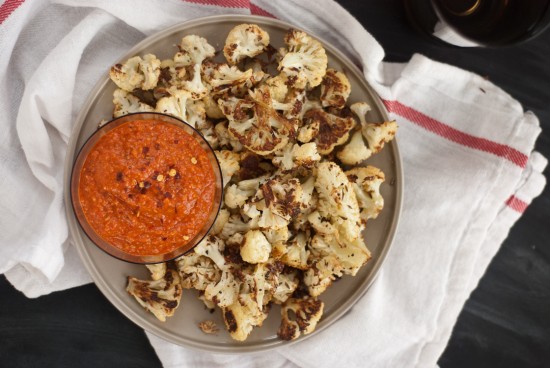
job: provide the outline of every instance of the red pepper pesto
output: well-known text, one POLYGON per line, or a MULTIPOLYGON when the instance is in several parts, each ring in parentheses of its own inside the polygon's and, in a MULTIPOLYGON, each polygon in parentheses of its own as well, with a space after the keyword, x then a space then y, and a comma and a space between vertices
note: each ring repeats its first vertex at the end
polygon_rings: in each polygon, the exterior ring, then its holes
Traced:
POLYGON ((204 226, 213 208, 215 192, 215 175, 206 151, 195 138, 177 126, 157 120, 137 120, 125 123, 115 128, 99 139, 88 155, 81 171, 78 191, 80 204, 88 222, 100 237, 126 253, 139 256, 165 254, 189 242, 204 226))

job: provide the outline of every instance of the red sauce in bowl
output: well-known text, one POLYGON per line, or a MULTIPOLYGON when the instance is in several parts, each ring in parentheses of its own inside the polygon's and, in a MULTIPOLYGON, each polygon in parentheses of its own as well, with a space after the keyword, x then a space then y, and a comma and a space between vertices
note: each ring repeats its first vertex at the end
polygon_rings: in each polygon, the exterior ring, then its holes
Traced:
POLYGON ((78 199, 86 220, 100 238, 124 252, 136 256, 152 256, 166 254, 188 243, 203 230, 214 208, 216 191, 216 177, 208 153, 192 135, 175 125, 158 120, 134 120, 122 124, 104 134, 90 150, 80 172, 78 187, 78 199))

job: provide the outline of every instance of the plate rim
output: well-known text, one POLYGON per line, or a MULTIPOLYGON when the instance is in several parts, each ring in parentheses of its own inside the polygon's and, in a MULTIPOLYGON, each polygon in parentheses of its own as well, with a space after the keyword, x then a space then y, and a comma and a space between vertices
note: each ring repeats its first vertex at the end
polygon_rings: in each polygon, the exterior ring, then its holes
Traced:
MULTIPOLYGON (((113 303, 118 298, 112 291, 108 283, 98 276, 100 272, 85 248, 71 204, 69 196, 68 184, 70 185, 71 170, 78 139, 88 113, 98 95, 110 81, 108 76, 102 75, 91 90, 76 117, 67 148, 64 166, 64 204, 69 230, 69 237, 78 254, 94 283, 113 306, 140 328, 168 342, 190 349, 215 353, 233 354, 256 353, 294 344, 305 340, 332 326, 349 311, 368 290, 377 277, 392 247, 402 211, 404 186, 404 177, 402 161, 396 137, 393 141, 386 145, 386 149, 391 147, 394 158, 395 174, 395 212, 388 229, 388 234, 383 248, 371 272, 346 301, 332 313, 328 320, 323 320, 313 333, 301 336, 297 340, 287 341, 279 340, 259 342, 241 346, 234 346, 207 344, 186 339, 184 343, 173 340, 172 335, 138 315, 123 303, 113 303)), ((389 121, 389 115, 380 97, 367 81, 362 71, 340 50, 313 32, 281 20, 254 15, 232 14, 223 14, 196 18, 180 22, 150 35, 146 37, 131 48, 117 60, 123 61, 135 55, 145 45, 165 37, 172 33, 196 26, 223 21, 265 24, 273 26, 298 29, 303 30, 321 42, 323 46, 336 56, 338 60, 360 77, 360 82, 372 98, 383 118, 389 121)))

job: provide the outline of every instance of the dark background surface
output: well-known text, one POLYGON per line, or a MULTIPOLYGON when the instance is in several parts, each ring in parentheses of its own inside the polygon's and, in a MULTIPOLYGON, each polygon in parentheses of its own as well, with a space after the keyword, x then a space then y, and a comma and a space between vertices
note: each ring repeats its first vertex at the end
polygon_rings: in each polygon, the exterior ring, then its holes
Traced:
MULTIPOLYGON (((550 211, 550 190, 547 186, 542 196, 534 201, 514 227, 476 289, 464 307, 447 348, 439 362, 441 368, 466 367, 550 367, 550 211)), ((94 285, 88 285, 34 299, 27 299, 0 276, 0 367, 160 367, 160 363, 142 330, 124 317, 107 301, 94 285)), ((527 110, 533 110, 540 119, 543 132, 535 148, 550 158, 550 30, 536 39, 514 47, 498 49, 461 49, 439 43, 412 30, 408 24, 401 0, 371 1, 339 0, 385 48, 387 61, 407 62, 414 53, 421 53, 431 58, 470 70, 488 78, 521 102, 527 110)), ((548 168, 544 174, 548 179, 548 168)))

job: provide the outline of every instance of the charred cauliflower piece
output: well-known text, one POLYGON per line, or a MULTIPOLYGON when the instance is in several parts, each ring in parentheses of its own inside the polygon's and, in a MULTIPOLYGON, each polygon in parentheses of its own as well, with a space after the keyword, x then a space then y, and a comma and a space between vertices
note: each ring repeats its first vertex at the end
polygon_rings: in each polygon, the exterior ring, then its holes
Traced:
POLYGON ((337 237, 325 236, 317 233, 311 240, 310 248, 313 255, 319 259, 315 265, 317 269, 328 266, 324 263, 331 259, 333 270, 331 276, 340 276, 344 274, 355 276, 361 267, 371 258, 371 254, 361 237, 351 242, 347 241, 346 242, 338 241, 337 237))
POLYGON ((112 81, 120 88, 128 92, 132 92, 135 89, 139 89, 148 90, 153 89, 157 85, 160 73, 160 68, 161 62, 152 54, 147 54, 142 58, 138 56, 132 57, 122 64, 117 64, 112 67, 109 74, 112 81))
POLYGON ((151 274, 151 278, 156 281, 162 279, 165 275, 167 270, 166 263, 159 263, 155 264, 150 264, 146 265, 147 269, 149 270, 151 274))
POLYGON ((321 161, 321 157, 317 151, 317 146, 313 143, 307 143, 302 145, 296 144, 292 145, 288 144, 282 151, 276 152, 276 156, 272 160, 273 164, 279 168, 283 172, 289 172, 297 169, 301 167, 308 169, 313 168, 317 162, 321 161))
MULTIPOLYGON (((337 116, 329 113, 321 109, 311 109, 304 116, 304 128, 313 130, 311 132, 312 137, 317 146, 317 151, 322 155, 326 155, 332 152, 336 146, 344 144, 348 140, 350 131, 355 127, 356 123, 354 119, 350 117, 346 118, 337 116)), ((307 140, 300 137, 297 138, 301 141, 307 140)))
POLYGON ((222 178, 224 187, 230 182, 232 177, 240 168, 239 162, 240 156, 239 154, 228 150, 223 150, 219 151, 215 151, 215 154, 220 166, 222 173, 222 178))
POLYGON ((369 150, 374 154, 380 151, 384 146, 384 144, 390 142, 394 137, 397 131, 397 124, 395 121, 391 121, 380 123, 368 123, 366 120, 366 115, 370 110, 370 106, 365 102, 358 102, 351 105, 350 108, 359 119, 361 126, 361 131, 367 142, 369 150))
POLYGON ((339 71, 332 69, 327 69, 326 73, 321 84, 321 94, 320 99, 323 107, 334 107, 341 110, 345 105, 348 98, 351 92, 351 86, 349 81, 345 74, 339 71))
MULTIPOLYGON (((229 133, 228 126, 228 121, 222 121, 215 125, 214 131, 218 139, 219 146, 225 148, 231 148, 233 152, 240 152, 244 149, 241 143, 229 133)), ((222 111, 223 118, 225 116, 222 111)))
POLYGON ((205 59, 214 57, 215 53, 215 49, 208 42, 205 38, 195 35, 188 35, 183 37, 178 46, 180 51, 175 55, 174 60, 179 64, 185 66, 198 65, 200 66, 205 59))
POLYGON ((364 141, 363 136, 361 131, 356 131, 352 136, 349 142, 345 145, 343 149, 337 153, 337 157, 343 164, 348 165, 356 165, 367 159, 372 155, 372 151, 368 148, 364 141))
POLYGON ((262 53, 268 45, 270 40, 269 34, 262 29, 258 25, 252 24, 242 24, 233 28, 229 33, 226 39, 223 51, 225 57, 229 64, 234 65, 247 57, 253 57, 262 53))
POLYGON ((367 141, 370 149, 373 153, 379 152, 384 146, 384 144, 390 142, 394 137, 397 131, 397 123, 394 121, 389 121, 378 124, 376 123, 369 123, 362 127, 362 131, 363 135, 367 141))
POLYGON ((270 95, 268 89, 264 89, 255 93, 251 93, 251 99, 240 99, 232 97, 226 100, 220 99, 218 102, 222 111, 229 121, 228 131, 234 137, 244 146, 254 153, 265 156, 274 152, 284 147, 289 142, 289 137, 295 133, 294 123, 279 115, 273 108, 270 95))
POLYGON ((360 214, 362 221, 366 222, 367 220, 376 218, 383 208, 384 204, 384 200, 380 192, 380 185, 385 181, 385 176, 383 172, 377 168, 372 166, 365 167, 354 168, 345 172, 354 190, 361 212, 360 214))
POLYGON ((215 222, 210 233, 210 234, 214 235, 218 235, 222 230, 225 225, 228 221, 230 216, 230 212, 226 209, 222 208, 219 212, 215 222))
POLYGON ((130 113, 143 112, 150 112, 155 110, 153 107, 140 101, 139 99, 130 93, 122 89, 116 89, 113 94, 113 105, 114 103, 113 117, 119 117, 130 113))
POLYGON ((307 261, 310 253, 307 249, 307 237, 305 233, 299 232, 293 239, 288 242, 286 246, 286 250, 285 254, 281 258, 281 262, 296 269, 307 270, 308 266, 307 261))
MULTIPOLYGON (((243 207, 250 198, 255 195, 261 183, 267 179, 267 177, 263 176, 261 177, 240 181, 236 184, 233 184, 226 188, 225 197, 225 203, 227 207, 233 209, 243 207)), ((254 216, 248 216, 251 217, 256 217, 254 216)))
POLYGON ((253 199, 255 207, 261 214, 258 223, 259 227, 263 229, 279 229, 287 226, 292 219, 300 213, 301 209, 302 188, 298 179, 294 178, 286 180, 279 178, 273 178, 261 185, 258 195, 253 199))
POLYGON ((190 252, 176 259, 176 264, 181 280, 182 287, 188 289, 194 288, 194 289, 203 291, 211 284, 215 284, 219 282, 221 278, 221 272, 210 258, 202 256, 194 252, 190 252))
POLYGON ((282 273, 278 275, 276 285, 273 291, 272 301, 277 304, 281 304, 288 300, 297 288, 299 284, 296 270, 290 270, 282 273))
POLYGON ((139 304, 154 315, 158 319, 163 322, 166 320, 166 317, 172 316, 180 301, 182 293, 182 288, 179 277, 177 272, 173 270, 168 270, 162 279, 154 281, 145 281, 132 277, 128 277, 128 281, 126 290, 130 295, 134 296, 139 304))
POLYGON ((223 255, 224 245, 223 240, 213 235, 209 235, 206 237, 193 248, 194 253, 204 257, 210 258, 218 268, 218 269, 223 270, 228 269, 223 255))
POLYGON ((361 124, 361 126, 363 126, 367 123, 366 120, 366 115, 371 109, 370 105, 369 105, 365 102, 357 102, 350 105, 350 109, 358 118, 361 124))
POLYGON ((241 247, 240 252, 241 256, 244 261, 252 264, 263 263, 267 262, 269 258, 271 251, 271 244, 267 240, 263 233, 258 230, 250 230, 245 234, 244 238, 244 242, 241 247))
POLYGON ((209 44, 206 39, 195 35, 189 35, 184 37, 183 37, 179 45, 180 52, 177 53, 174 57, 174 61, 180 65, 192 67, 192 77, 183 83, 183 88, 189 92, 193 100, 199 100, 203 98, 207 95, 208 91, 202 80, 201 73, 201 67, 202 63, 205 59, 213 57, 215 53, 215 49, 209 44))
POLYGON ((279 102, 285 102, 285 99, 289 90, 287 84, 286 85, 287 80, 284 74, 280 74, 273 77, 268 78, 265 82, 265 84, 269 90, 272 99, 279 102))
POLYGON ((324 303, 316 298, 308 297, 301 298, 303 299, 290 298, 282 305, 281 312, 282 318, 280 327, 277 334, 282 340, 293 340, 299 337, 302 333, 306 335, 314 331, 318 323, 322 316, 324 307, 324 303))
POLYGON ((213 67, 212 74, 208 77, 207 81, 211 87, 211 93, 214 95, 222 95, 230 91, 232 95, 241 94, 239 90, 244 90, 244 91, 253 86, 253 72, 251 68, 243 72, 235 66, 229 66, 226 64, 219 64, 213 67))
POLYGON ((321 43, 311 37, 302 31, 291 29, 286 34, 284 40, 288 50, 285 50, 284 55, 278 66, 278 70, 288 76, 288 84, 295 88, 302 89, 310 89, 319 85, 326 72, 328 60, 326 53, 321 43))
POLYGON ((240 294, 235 302, 231 305, 222 309, 225 325, 232 338, 238 341, 244 341, 251 332, 254 327, 261 326, 267 316, 262 307, 258 305, 251 294, 240 294))
POLYGON ((331 285, 333 281, 342 276, 343 272, 343 267, 341 263, 337 258, 337 257, 331 254, 319 255, 321 254, 315 254, 309 262, 311 263, 310 267, 303 273, 303 281, 308 289, 309 295, 316 297, 320 295, 331 285))
POLYGON ((249 230, 258 228, 256 223, 253 224, 252 221, 246 222, 243 219, 239 214, 234 214, 229 217, 222 230, 218 235, 222 239, 226 241, 232 236, 236 234, 240 235, 245 233, 249 230))
POLYGON ((186 122, 190 125, 196 128, 201 128, 206 122, 206 113, 204 105, 202 101, 194 101, 190 92, 186 90, 177 89, 173 87, 167 90, 168 96, 163 97, 158 100, 156 106, 155 111, 171 115, 176 117, 186 122))
POLYGON ((343 240, 353 241, 360 236, 361 228, 361 222, 359 208, 356 196, 353 188, 349 180, 340 167, 336 164, 332 162, 322 162, 318 167, 315 188, 319 195, 318 211, 324 218, 328 219, 332 226, 337 229, 339 238, 343 240))

